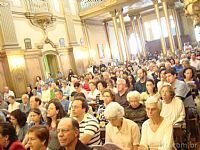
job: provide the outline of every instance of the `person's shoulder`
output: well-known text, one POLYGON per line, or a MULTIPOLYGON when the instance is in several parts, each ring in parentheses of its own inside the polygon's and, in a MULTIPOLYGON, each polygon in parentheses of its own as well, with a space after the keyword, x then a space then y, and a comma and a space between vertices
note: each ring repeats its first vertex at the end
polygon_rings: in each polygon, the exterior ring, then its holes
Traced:
POLYGON ((10 150, 25 150, 25 149, 21 142, 17 140, 13 142, 9 149, 10 150))
MULTIPOLYGON (((84 144, 79 140, 78 141, 76 145, 75 150, 93 150, 91 148, 84 144)), ((65 149, 60 149, 63 150, 65 149)))

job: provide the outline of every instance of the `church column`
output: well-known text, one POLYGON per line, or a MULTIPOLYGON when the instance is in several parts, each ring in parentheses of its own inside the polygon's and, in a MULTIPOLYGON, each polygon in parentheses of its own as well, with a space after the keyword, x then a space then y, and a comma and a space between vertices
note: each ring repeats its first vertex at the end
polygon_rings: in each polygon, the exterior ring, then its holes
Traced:
POLYGON ((122 10, 118 10, 119 19, 120 23, 121 29, 123 40, 124 45, 126 54, 126 60, 129 61, 130 59, 130 57, 128 49, 127 37, 126 32, 124 21, 123 14, 123 10, 121 9, 122 10))
POLYGON ((153 0, 155 11, 156 15, 159 28, 158 30, 160 31, 160 38, 162 47, 162 51, 165 57, 166 55, 166 46, 165 39, 163 35, 161 23, 160 17, 158 4, 158 0, 153 0))
POLYGON ((117 12, 113 11, 111 12, 112 18, 112 19, 114 27, 115 34, 118 48, 118 50, 120 57, 120 61, 123 62, 124 62, 123 55, 122 56, 122 51, 120 43, 120 41, 119 37, 117 24, 116 13, 117 12))
POLYGON ((137 38, 137 33, 136 28, 135 21, 134 17, 131 17, 131 24, 133 32, 134 38, 136 39, 137 49, 137 53, 139 59, 140 57, 140 53, 139 46, 137 38))
POLYGON ((106 21, 104 24, 106 35, 109 48, 110 52, 110 59, 112 59, 112 53, 110 43, 108 31, 108 23, 106 21))
POLYGON ((26 68, 24 56, 24 50, 21 50, 18 43, 14 25, 12 14, 12 12, 10 8, 10 2, 7 0, 0 0, 0 23, 1 29, 0 34, 2 39, 1 43, 2 47, 3 50, 1 54, 4 72, 6 74, 5 78, 6 78, 7 85, 14 91, 17 97, 21 97, 21 96, 26 90, 26 68))
POLYGON ((182 45, 181 37, 180 34, 180 30, 178 20, 177 13, 175 9, 175 6, 173 5, 172 4, 171 9, 172 14, 174 21, 175 25, 176 33, 177 42, 179 51, 182 51, 183 50, 182 45))
POLYGON ((140 36, 140 38, 142 49, 143 55, 146 59, 146 53, 145 44, 143 32, 142 30, 141 17, 142 16, 138 15, 136 17, 138 27, 138 31, 140 36))
POLYGON ((162 2, 164 14, 166 22, 167 29, 168 33, 169 42, 171 51, 173 53, 175 53, 174 40, 172 35, 170 21, 168 12, 167 3, 168 0, 161 0, 162 2))

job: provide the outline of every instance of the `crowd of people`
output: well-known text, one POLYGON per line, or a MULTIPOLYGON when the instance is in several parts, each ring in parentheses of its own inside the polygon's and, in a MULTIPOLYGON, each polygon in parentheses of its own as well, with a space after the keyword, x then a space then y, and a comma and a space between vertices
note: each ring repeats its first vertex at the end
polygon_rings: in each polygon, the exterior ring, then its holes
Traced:
MULTIPOLYGON (((173 138, 173 126, 178 123, 185 122, 186 116, 191 119, 199 114, 197 99, 199 99, 200 82, 200 49, 183 52, 180 56, 175 55, 156 59, 147 60, 143 62, 132 61, 125 64, 120 64, 115 66, 110 63, 106 65, 101 62, 99 66, 90 66, 87 73, 80 76, 77 75, 70 69, 68 76, 64 78, 64 74, 58 71, 56 80, 49 74, 48 78, 44 81, 40 76, 36 77, 35 85, 27 85, 27 91, 21 96, 22 102, 17 102, 13 91, 6 86, 0 98, 0 149, 17 150, 31 149, 32 150, 86 150, 93 149, 94 146, 106 143, 112 143, 124 150, 171 150, 175 148, 175 144, 173 138), (102 137, 102 131, 105 131, 105 137, 102 137)), ((189 129, 192 137, 196 138, 196 133, 189 129)))

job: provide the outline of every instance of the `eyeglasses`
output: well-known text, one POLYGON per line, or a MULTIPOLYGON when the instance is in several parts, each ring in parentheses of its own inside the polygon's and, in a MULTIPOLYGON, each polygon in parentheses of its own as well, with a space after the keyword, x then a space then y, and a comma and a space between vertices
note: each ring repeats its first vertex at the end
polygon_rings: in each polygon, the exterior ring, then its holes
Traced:
POLYGON ((112 97, 109 95, 103 95, 103 97, 112 97))

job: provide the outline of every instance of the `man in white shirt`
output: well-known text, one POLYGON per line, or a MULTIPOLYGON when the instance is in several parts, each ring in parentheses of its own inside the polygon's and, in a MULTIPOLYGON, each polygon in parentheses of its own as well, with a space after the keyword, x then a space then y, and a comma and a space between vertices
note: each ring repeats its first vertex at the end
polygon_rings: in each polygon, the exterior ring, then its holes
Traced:
POLYGON ((15 97, 13 96, 9 96, 8 99, 9 104, 10 103, 8 107, 8 111, 11 112, 17 109, 19 109, 20 103, 19 103, 15 101, 15 97))
POLYGON ((5 86, 4 89, 4 101, 8 102, 8 97, 10 96, 14 96, 15 98, 15 96, 14 92, 10 90, 8 86, 5 86))
POLYGON ((184 121, 185 117, 185 110, 184 105, 182 101, 179 97, 175 97, 175 93, 173 87, 169 84, 164 84, 161 89, 161 96, 163 100, 162 103, 161 116, 168 119, 168 120, 174 124, 178 122, 184 121))
POLYGON ((197 71, 200 71, 200 61, 196 59, 196 53, 194 52, 192 52, 191 55, 190 65, 196 68, 197 71))

